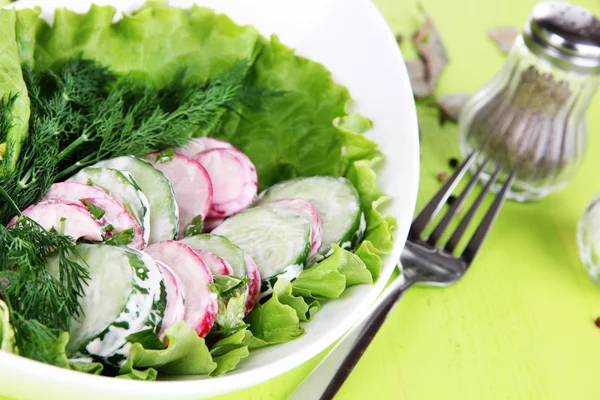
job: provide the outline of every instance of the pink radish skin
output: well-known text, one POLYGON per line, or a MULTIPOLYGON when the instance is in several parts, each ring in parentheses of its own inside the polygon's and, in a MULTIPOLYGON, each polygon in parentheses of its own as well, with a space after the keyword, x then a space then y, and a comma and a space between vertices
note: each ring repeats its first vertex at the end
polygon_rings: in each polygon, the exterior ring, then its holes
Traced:
POLYGON ((157 266, 163 277, 167 295, 167 303, 159 336, 162 339, 166 330, 171 326, 178 322, 183 321, 185 316, 184 293, 183 284, 178 276, 174 273, 172 269, 165 264, 159 261, 155 261, 157 266))
POLYGON ((153 166, 159 170, 171 181, 179 211, 180 224, 178 238, 184 238, 186 229, 193 219, 200 215, 203 220, 209 211, 213 196, 213 187, 211 180, 207 171, 200 163, 193 159, 179 154, 174 154, 172 161, 158 162, 155 160, 160 153, 154 153, 147 156, 146 158, 153 166))
POLYGON ((234 273, 232 268, 228 262, 222 258, 213 253, 203 250, 199 250, 195 249, 194 251, 199 255, 208 267, 211 272, 213 276, 216 275, 233 275, 234 273))
POLYGON ((60 182, 52 185, 42 200, 43 201, 53 199, 64 199, 76 201, 85 198, 113 198, 101 189, 96 187, 87 185, 83 183, 71 182, 60 182))
POLYGON ((317 254, 322 242, 322 237, 323 235, 321 222, 316 208, 309 202, 299 199, 292 198, 288 199, 284 199, 262 204, 258 206, 268 206, 284 208, 307 220, 311 223, 311 251, 310 256, 317 254))
POLYGON ((246 264, 246 270, 247 278, 250 279, 247 285, 246 304, 246 310, 245 315, 247 315, 253 308, 259 300, 261 285, 261 277, 260 273, 256 264, 251 257, 244 253, 245 260, 246 264))
MULTIPOLYGON (((129 246, 136 249, 140 249, 144 248, 146 244, 143 238, 143 232, 138 222, 125 208, 122 204, 99 188, 80 183, 72 182, 62 182, 53 184, 45 196, 44 200, 57 199, 70 200, 76 202, 81 202, 85 207, 84 199, 105 211, 104 215, 98 222, 103 225, 110 224, 115 228, 115 234, 128 229, 134 229, 135 235, 129 246)), ((107 234, 108 238, 114 234, 107 234)))
MULTIPOLYGON (((102 234, 102 229, 99 223, 93 219, 87 208, 79 203, 66 200, 59 200, 55 199, 42 202, 31 206, 24 210, 22 214, 35 221, 45 229, 49 230, 53 228, 58 232, 70 237, 76 241, 81 238, 99 242, 103 241, 102 234), (61 221, 64 217, 65 221, 61 221)), ((14 225, 18 217, 14 217, 10 222, 8 226, 14 225)))
POLYGON ((207 216, 210 218, 221 218, 233 215, 249 206, 254 200, 257 194, 257 175, 255 167, 251 161, 246 155, 235 149, 214 149, 200 153, 194 157, 197 161, 201 163, 207 171, 213 184, 214 193, 210 209, 207 216))
POLYGON ((218 309, 217 300, 217 295, 210 290, 208 285, 214 282, 210 271, 205 263, 192 248, 180 242, 169 240, 150 245, 144 251, 156 260, 167 264, 180 279, 185 293, 185 305, 184 322, 194 328, 200 337, 205 337, 210 331, 214 323, 218 309))
POLYGON ((188 157, 193 157, 202 152, 213 149, 235 149, 235 147, 229 143, 222 140, 209 137, 202 137, 198 138, 195 138, 188 142, 186 145, 176 149, 176 153, 184 155, 188 157))
POLYGON ((128 246, 137 249, 143 249, 146 244, 143 237, 143 232, 137 220, 124 208, 122 204, 111 197, 106 197, 104 198, 93 198, 81 199, 87 201, 93 205, 100 208, 105 211, 104 216, 97 221, 104 225, 111 224, 114 228, 114 233, 107 233, 106 237, 110 237, 115 234, 132 228, 135 234, 128 246))
POLYGON ((209 233, 216 228, 226 220, 223 218, 206 218, 204 222, 204 228, 203 232, 205 233, 209 233))

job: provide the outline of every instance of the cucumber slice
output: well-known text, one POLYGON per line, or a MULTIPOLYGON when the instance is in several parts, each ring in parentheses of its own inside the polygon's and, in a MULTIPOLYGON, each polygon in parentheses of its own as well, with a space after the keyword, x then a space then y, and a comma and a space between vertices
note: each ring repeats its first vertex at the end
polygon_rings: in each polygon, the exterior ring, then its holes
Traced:
POLYGON ((202 250, 210 252, 222 258, 227 261, 233 270, 235 276, 242 277, 246 277, 246 264, 243 250, 234 244, 228 239, 226 237, 210 234, 200 234, 183 238, 180 241, 195 250, 202 250))
POLYGON ((150 210, 148 200, 131 174, 127 172, 111 168, 99 167, 86 167, 67 181, 83 183, 100 188, 116 200, 122 203, 125 208, 131 213, 141 226, 143 233, 144 241, 148 243, 150 232, 150 210))
MULTIPOLYGON (((66 348, 69 357, 85 355, 115 366, 120 366, 127 358, 131 345, 128 341, 128 336, 145 331, 159 333, 166 306, 166 291, 162 276, 155 262, 149 255, 127 247, 120 247, 108 245, 80 244, 77 249, 82 258, 88 264, 90 277, 88 285, 84 287, 84 296, 79 300, 84 314, 77 319, 73 319, 69 342, 66 348)), ((59 272, 58 259, 52 256, 47 263, 47 267, 51 273, 57 276, 59 272)))
POLYGON ((288 210, 269 206, 248 209, 237 214, 228 219, 215 229, 212 233, 227 237, 251 257, 257 265, 263 281, 278 274, 294 265, 302 266, 306 261, 310 251, 311 239, 311 223, 288 210))
POLYGON ((129 172, 134 178, 144 194, 148 199, 150 211, 150 231, 149 244, 172 239, 176 237, 179 227, 179 212, 171 182, 165 176, 162 172, 155 168, 148 162, 139 158, 131 156, 123 156, 98 163, 96 166, 112 168, 129 172))
POLYGON ((362 212, 358 193, 350 181, 342 177, 320 176, 298 178, 277 184, 261 193, 257 202, 259 204, 285 199, 294 198, 301 199, 312 203, 319 213, 323 231, 322 242, 318 252, 322 254, 327 254, 334 244, 339 244, 342 248, 350 249, 357 245, 363 230, 361 224, 362 212))

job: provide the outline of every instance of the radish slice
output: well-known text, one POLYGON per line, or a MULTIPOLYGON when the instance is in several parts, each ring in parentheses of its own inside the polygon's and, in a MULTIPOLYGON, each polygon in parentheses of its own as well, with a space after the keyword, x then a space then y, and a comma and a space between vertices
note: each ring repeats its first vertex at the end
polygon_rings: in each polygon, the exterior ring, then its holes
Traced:
POLYGON ((229 143, 222 140, 209 137, 202 137, 198 138, 195 138, 191 140, 185 145, 176 149, 176 153, 184 155, 188 157, 193 157, 202 152, 213 149, 235 149, 235 147, 229 143))
POLYGON ((253 259, 248 255, 244 252, 244 257, 246 262, 246 266, 247 276, 250 279, 247 285, 246 300, 246 309, 245 316, 251 311, 258 301, 260 296, 261 284, 261 276, 257 266, 253 259))
MULTIPOLYGON (((66 236, 72 237, 75 242, 81 238, 99 242, 103 241, 102 234, 102 229, 99 223, 93 219, 87 208, 79 203, 66 200, 59 200, 55 199, 46 201, 30 206, 22 212, 23 215, 35 221, 45 229, 49 230, 53 228, 58 232, 66 236)), ((17 216, 10 221, 8 226, 14 225, 17 221, 17 216)))
POLYGON ((216 228, 226 220, 223 218, 206 218, 204 222, 204 233, 209 233, 216 228))
POLYGON ((167 301, 159 337, 163 338, 165 331, 171 326, 180 321, 183 321, 185 316, 184 293, 183 284, 180 279, 170 267, 159 261, 155 261, 164 279, 165 287, 167 295, 167 301))
POLYGON ((42 200, 42 201, 54 199, 64 199, 76 201, 85 198, 113 198, 100 188, 82 183, 74 182, 59 182, 52 185, 42 200))
POLYGON ((193 158, 201 163, 207 171, 213 184, 214 193, 210 209, 207 216, 211 218, 220 218, 232 215, 248 207, 254 200, 257 194, 257 186, 258 182, 256 170, 250 159, 243 153, 235 149, 215 149, 201 152, 193 158))
POLYGON ((185 236, 186 229, 193 219, 199 216, 202 220, 206 217, 213 198, 213 186, 208 173, 202 165, 197 161, 188 157, 178 154, 174 154, 172 160, 161 162, 156 159, 160 157, 160 153, 152 153, 145 158, 156 168, 160 171, 171 181, 179 211, 180 224, 178 237, 181 238, 185 236))
POLYGON ((82 199, 99 208, 104 211, 104 215, 99 219, 97 221, 104 226, 110 225, 114 228, 114 232, 106 232, 107 239, 115 234, 133 228, 134 236, 128 246, 137 249, 143 249, 146 244, 143 237, 144 236, 141 227, 135 218, 124 208, 122 204, 110 197, 105 197, 103 198, 92 198, 82 199))
POLYGON ((53 184, 45 196, 44 200, 59 199, 68 200, 76 202, 81 202, 85 206, 83 199, 104 211, 104 215, 97 221, 104 226, 109 224, 114 227, 114 231, 106 234, 106 237, 111 237, 114 233, 118 233, 128 229, 133 229, 135 234, 133 239, 129 246, 136 249, 141 249, 145 247, 145 243, 141 227, 137 221, 125 207, 119 202, 99 188, 80 183, 72 182, 63 182, 53 184))
POLYGON ((217 295, 210 290, 209 284, 213 283, 213 278, 207 266, 192 248, 180 242, 169 240, 150 245, 144 251, 156 260, 167 264, 181 280, 183 289, 186 294, 184 320, 188 325, 194 328, 200 337, 205 337, 211 329, 214 323, 218 309, 217 300, 217 295))
POLYGON ((233 270, 229 263, 222 258, 211 252, 203 250, 195 250, 196 252, 205 263, 213 275, 233 275, 233 270))
POLYGON ((284 208, 307 220, 311 223, 311 249, 310 256, 317 254, 322 242, 322 236, 323 234, 322 227, 318 212, 314 206, 309 202, 304 200, 293 198, 288 199, 283 199, 261 204, 258 206, 265 206, 267 205, 275 207, 284 208))

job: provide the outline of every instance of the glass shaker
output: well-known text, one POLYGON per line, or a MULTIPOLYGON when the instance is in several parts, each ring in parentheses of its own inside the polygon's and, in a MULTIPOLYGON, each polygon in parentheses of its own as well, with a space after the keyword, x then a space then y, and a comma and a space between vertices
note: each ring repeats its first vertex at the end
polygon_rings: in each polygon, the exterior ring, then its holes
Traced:
POLYGON ((588 274, 596 284, 600 286, 600 193, 589 204, 579 222, 577 232, 577 239, 580 257, 588 274))
POLYGON ((509 194, 510 198, 520 201, 528 201, 540 199, 566 186, 580 165, 585 152, 587 138, 586 113, 600 80, 600 21, 586 9, 563 2, 543 2, 535 6, 523 31, 513 45, 503 69, 466 103, 460 117, 460 145, 462 153, 465 157, 475 149, 480 149, 475 168, 479 167, 489 156, 490 162, 485 170, 484 179, 489 179, 491 172, 499 166, 504 169, 496 185, 496 191, 511 171, 516 171, 516 179, 509 194))

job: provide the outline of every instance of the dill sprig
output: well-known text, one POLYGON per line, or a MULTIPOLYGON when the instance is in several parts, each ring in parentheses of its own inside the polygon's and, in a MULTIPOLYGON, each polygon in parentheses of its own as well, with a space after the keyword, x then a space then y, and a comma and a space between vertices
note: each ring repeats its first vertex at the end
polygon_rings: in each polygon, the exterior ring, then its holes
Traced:
POLYGON ((63 169, 58 178, 66 177, 77 169, 105 159, 126 155, 144 155, 164 148, 184 145, 190 138, 191 133, 207 135, 215 128, 223 115, 237 100, 248 68, 248 62, 240 62, 225 73, 205 83, 185 84, 185 71, 180 71, 165 89, 159 90, 130 76, 121 77, 111 91, 104 102, 100 104, 95 112, 95 118, 85 128, 79 137, 62 150, 58 157, 62 160, 72 160, 73 164, 63 169))
POLYGON ((55 352, 53 347, 59 338, 60 333, 70 329, 71 318, 82 315, 79 297, 83 295, 89 277, 87 264, 80 256, 72 239, 53 230, 47 231, 34 221, 22 215, 4 189, 0 186, 0 195, 14 208, 18 215, 15 223, 9 228, 0 225, 0 293, 9 308, 10 319, 16 333, 15 337, 17 346, 23 356, 50 364, 54 363, 55 352), (56 271, 52 271, 47 268, 48 257, 56 257, 56 271))
MULTIPOLYGON (((224 114, 235 107, 242 91, 250 63, 242 61, 224 73, 205 83, 187 83, 185 71, 181 71, 163 90, 129 75, 119 76, 93 60, 74 59, 67 62, 56 72, 49 71, 37 72, 25 68, 23 72, 31 103, 30 132, 23 146, 20 159, 12 173, 0 176, 0 186, 4 187, 20 209, 40 201, 54 181, 67 178, 82 167, 110 158, 125 155, 143 155, 170 147, 186 144, 191 135, 209 135, 216 129, 224 114)), ((5 124, 9 122, 10 98, 6 98, 0 108, 0 138, 7 128, 5 124)), ((14 214, 12 207, 0 200, 0 223, 6 223, 14 214)), ((0 171, 7 171, 6 166, 0 160, 0 171)))
POLYGON ((86 262, 79 257, 75 244, 71 238, 60 234, 53 230, 47 231, 34 221, 22 215, 11 228, 0 227, 0 274, 8 283, 3 289, 3 296, 10 301, 11 310, 25 319, 34 319, 46 326, 64 331, 69 330, 71 317, 79 316, 81 312, 79 297, 83 295, 83 288, 89 278, 86 262), (57 258, 58 268, 54 275, 47 267, 47 259, 51 256, 57 258))

